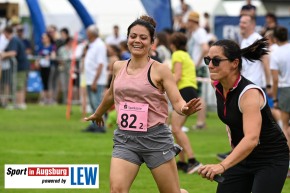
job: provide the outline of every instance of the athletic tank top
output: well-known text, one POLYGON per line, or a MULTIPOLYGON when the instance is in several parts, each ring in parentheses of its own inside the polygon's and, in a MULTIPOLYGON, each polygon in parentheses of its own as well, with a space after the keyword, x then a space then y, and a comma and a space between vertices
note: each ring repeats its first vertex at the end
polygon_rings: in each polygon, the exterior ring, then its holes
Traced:
POLYGON ((140 73, 133 75, 129 75, 127 72, 127 67, 130 62, 128 59, 128 63, 122 67, 117 75, 116 75, 113 86, 114 90, 114 100, 116 108, 117 114, 118 112, 120 102, 144 103, 149 105, 148 110, 148 119, 147 126, 149 130, 153 126, 160 124, 165 124, 168 116, 168 104, 165 96, 165 92, 162 92, 155 87, 152 82, 150 78, 150 74, 151 66, 155 61, 155 60, 150 59, 146 66, 140 73))
MULTIPOLYGON (((243 115, 240 109, 239 103, 241 95, 249 89, 253 89, 254 88, 259 90, 263 93, 265 101, 266 97, 262 89, 247 79, 242 76, 237 80, 235 85, 228 93, 226 98, 224 98, 223 94, 223 88, 221 84, 217 82, 215 84, 217 103, 218 117, 229 127, 230 131, 231 142, 233 147, 237 146, 244 136, 243 129, 243 115)), ((267 100, 264 105, 260 111, 262 118, 261 132, 259 138, 259 143, 250 154, 246 159, 247 160, 257 161, 260 163, 282 158, 288 159, 289 148, 288 148, 286 139, 281 129, 276 122, 273 117, 269 106, 267 100)))

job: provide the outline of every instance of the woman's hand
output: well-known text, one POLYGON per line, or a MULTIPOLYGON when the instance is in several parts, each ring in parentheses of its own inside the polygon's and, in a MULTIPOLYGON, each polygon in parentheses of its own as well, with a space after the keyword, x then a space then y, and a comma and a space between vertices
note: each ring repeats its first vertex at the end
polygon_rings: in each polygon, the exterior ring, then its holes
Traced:
POLYGON ((201 105, 200 98, 195 98, 191 100, 187 103, 181 108, 181 114, 185 115, 187 116, 192 114, 200 110, 201 110, 201 105))
POLYGON ((84 120, 87 121, 91 121, 95 123, 96 123, 97 126, 102 127, 104 126, 104 121, 102 117, 103 116, 97 116, 95 113, 89 116, 90 117, 85 117, 84 120))
POLYGON ((224 172, 225 170, 224 166, 221 164, 208 164, 210 165, 205 165, 200 167, 198 170, 198 174, 202 176, 203 178, 207 178, 209 180, 213 181, 214 176, 220 174, 224 172))

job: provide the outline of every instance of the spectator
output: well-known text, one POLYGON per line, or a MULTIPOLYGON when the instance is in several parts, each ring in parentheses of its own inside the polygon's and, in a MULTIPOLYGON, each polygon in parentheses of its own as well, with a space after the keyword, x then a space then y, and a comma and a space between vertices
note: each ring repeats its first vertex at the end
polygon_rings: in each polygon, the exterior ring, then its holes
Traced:
MULTIPOLYGON (((53 103, 56 101, 57 101, 58 91, 58 81, 59 77, 58 66, 58 62, 56 58, 55 56, 55 58, 51 58, 50 63, 50 73, 49 82, 49 86, 51 90, 51 96, 53 103)), ((65 43, 63 39, 61 39, 60 35, 56 26, 54 25, 49 25, 47 28, 47 33, 51 40, 52 40, 52 44, 54 47, 56 55, 57 55, 59 47, 60 48, 65 43)))
POLYGON ((207 40, 210 47, 215 41, 217 41, 217 37, 211 32, 210 21, 209 22, 210 18, 210 16, 206 11, 204 14, 205 21, 204 28, 206 30, 207 34, 207 40))
MULTIPOLYGON (((9 85, 11 81, 8 77, 10 77, 10 73, 9 71, 13 68, 11 68, 9 59, 4 59, 0 58, 0 78, 1 82, 0 87, 0 91, 2 91, 3 98, 2 96, 0 100, 1 107, 7 107, 8 103, 8 98, 4 96, 8 96, 10 91, 9 89, 9 85)), ((9 41, 5 36, 3 32, 1 33, 0 34, 0 55, 6 48, 9 42, 9 41)))
POLYGON ((114 45, 107 45, 108 61, 108 77, 107 88, 109 88, 112 78, 113 70, 113 64, 117 61, 121 59, 121 51, 118 46, 114 45))
MULTIPOLYGON (((170 40, 170 47, 173 53, 172 56, 172 73, 174 74, 174 78, 180 93, 183 99, 187 102, 194 98, 198 98, 197 91, 197 84, 195 67, 193 62, 190 56, 186 51, 187 38, 184 33, 176 32, 171 35, 170 40)), ((172 131, 177 143, 184 149, 184 155, 182 151, 181 154, 180 159, 177 163, 177 168, 182 170, 188 174, 191 174, 197 171, 202 165, 195 157, 188 137, 182 129, 188 117, 180 115, 177 111, 173 111, 171 117, 171 121, 172 131), (188 160, 185 160, 185 154, 188 160)))
POLYGON ((21 40, 16 36, 13 35, 13 31, 12 27, 8 26, 4 29, 4 34, 7 40, 8 38, 9 42, 4 52, 1 53, 0 58, 3 59, 11 58, 15 57, 17 62, 17 83, 16 90, 17 88, 16 95, 16 104, 15 108, 24 110, 27 108, 25 100, 26 100, 26 85, 27 75, 29 68, 29 64, 26 53, 25 52, 25 46, 21 40))
MULTIPOLYGON (((70 68, 72 56, 73 49, 72 47, 73 39, 71 38, 67 38, 65 39, 66 43, 59 48, 57 53, 58 57, 58 66, 57 70, 58 78, 58 85, 60 85, 62 93, 62 104, 66 104, 67 102, 68 82, 69 82, 70 74, 70 68)), ((72 95, 75 96, 75 95, 76 94, 72 95)))
MULTIPOLYGON (((270 59, 271 61, 271 56, 273 51, 277 48, 279 47, 276 42, 275 38, 274 37, 274 30, 268 30, 265 34, 265 36, 263 37, 267 38, 267 40, 269 44, 269 53, 270 59)), ((268 103, 271 109, 271 111, 276 121, 282 129, 282 125, 281 114, 280 109, 274 107, 273 97, 268 97, 268 103)), ((272 81, 271 82, 273 85, 272 81)))
POLYGON ((40 68, 40 72, 42 80, 43 86, 43 91, 41 94, 40 104, 49 105, 54 104, 55 102, 52 96, 52 93, 51 84, 49 84, 51 76, 50 77, 51 71, 52 62, 56 57, 56 49, 53 43, 53 39, 46 33, 45 32, 42 36, 42 45, 38 54, 39 58, 35 62, 37 68, 40 68))
POLYGON ((119 25, 118 27, 118 25, 114 25, 113 28, 113 34, 112 34, 106 37, 108 38, 105 39, 105 43, 109 45, 114 45, 119 46, 122 41, 126 41, 127 37, 126 39, 126 36, 120 35, 119 25))
POLYGON ((251 4, 251 0, 247 0, 247 4, 242 6, 241 10, 240 11, 240 15, 250 15, 254 17, 256 16, 256 6, 255 6, 251 4))
POLYGON ((174 14, 176 15, 177 14, 181 14, 184 10, 185 5, 189 10, 192 10, 192 7, 187 3, 183 0, 180 0, 179 4, 178 5, 174 10, 174 14))
MULTIPOLYGON (((207 54, 209 47, 208 42, 207 33, 204 28, 200 26, 199 21, 199 15, 197 12, 193 11, 189 13, 187 24, 187 31, 189 39, 188 42, 187 47, 188 52, 193 60, 196 67, 196 71, 197 77, 207 78, 208 77, 206 65, 203 62, 203 57, 207 54)), ((206 128, 206 104, 205 97, 202 92, 204 84, 202 82, 198 82, 198 96, 201 97, 202 106, 202 110, 197 113, 197 120, 196 125, 191 128, 195 129, 202 129, 206 128)))
POLYGON ((265 17, 265 23, 264 27, 260 33, 263 36, 265 36, 265 33, 270 30, 274 30, 274 29, 278 24, 276 15, 272 13, 267 13, 265 17))
MULTIPOLYGON (((86 81, 87 89, 87 93, 89 100, 90 105, 92 110, 95 111, 100 104, 104 94, 105 88, 106 88, 108 79, 107 78, 108 73, 107 72, 108 65, 107 50, 106 46, 102 39, 99 36, 99 29, 94 25, 90 25, 87 29, 87 36, 89 43, 89 47, 86 53, 84 60, 84 70, 86 81)), ((83 131, 92 132, 105 132, 105 128, 96 126, 95 124, 91 124, 83 131)))
MULTIPOLYGON (((269 55, 264 55, 261 59, 261 61, 250 61, 243 59, 243 68, 241 72, 244 77, 245 77, 254 83, 258 86, 268 91, 266 92, 270 94, 271 88, 271 81, 269 65, 269 55)), ((253 17, 249 15, 242 15, 240 19, 240 31, 242 38, 241 45, 241 49, 242 49, 250 45, 257 40, 261 39, 262 37, 261 35, 256 32, 255 31, 256 24, 255 17, 253 17)))
MULTIPOLYGON (((290 74, 290 57, 289 52, 290 48, 290 44, 288 41, 288 32, 287 28, 280 26, 274 29, 274 36, 279 47, 274 50, 271 55, 271 68, 273 80, 273 93, 274 107, 280 109, 282 121, 283 131, 288 141, 288 146, 290 150, 290 129, 289 125, 290 117, 290 78, 289 80, 290 74)), ((288 170, 288 178, 290 173, 288 170)), ((290 169, 290 162, 289 164, 289 171, 290 169)))
POLYGON ((30 40, 28 38, 24 37, 24 27, 22 25, 18 25, 16 28, 17 35, 23 42, 25 46, 26 55, 28 55, 26 56, 32 55, 32 48, 30 40))
MULTIPOLYGON (((83 121, 87 114, 87 92, 85 75, 84 70, 84 60, 89 46, 87 44, 83 49, 81 58, 80 59, 80 95, 81 105, 82 117, 81 121, 83 121)), ((82 44, 84 44, 83 42, 82 44)))
POLYGON ((56 49, 57 50, 63 43, 64 42, 60 39, 60 35, 59 35, 57 27, 54 25, 49 25, 46 30, 47 34, 49 35, 52 40, 54 45, 55 45, 56 49))
POLYGON ((159 59, 160 57, 161 63, 168 63, 171 59, 171 52, 169 48, 169 44, 166 33, 164 32, 159 32, 158 34, 157 32, 156 40, 155 38, 154 44, 156 44, 156 51, 158 54, 159 59))
POLYGON ((121 58, 121 60, 126 60, 130 59, 131 55, 128 49, 127 41, 123 41, 121 42, 120 43, 121 58))

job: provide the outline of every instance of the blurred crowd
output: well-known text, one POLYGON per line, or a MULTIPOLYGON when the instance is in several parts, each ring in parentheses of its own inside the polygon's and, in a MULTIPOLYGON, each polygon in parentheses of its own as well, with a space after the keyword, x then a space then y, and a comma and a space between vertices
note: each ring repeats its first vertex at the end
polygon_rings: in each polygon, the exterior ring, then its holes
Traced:
MULTIPOLYGON (((85 117, 88 112, 94 111, 102 98, 102 94, 110 84, 112 67, 115 61, 120 60, 126 60, 130 58, 130 53, 127 47, 127 34, 120 34, 120 26, 116 25, 112 25, 112 33, 105 37, 100 35, 103 31, 96 26, 89 26, 86 30, 86 36, 74 39, 71 32, 66 27, 59 29, 54 25, 48 25, 46 31, 42 36, 42 45, 36 52, 31 40, 24 37, 24 27, 20 24, 15 24, 10 26, 6 26, 0 35, 0 52, 1 66, 0 104, 2 108, 11 107, 11 100, 8 96, 12 92, 11 88, 12 76, 8 73, 13 73, 12 68, 11 58, 16 58, 17 64, 15 102, 12 107, 14 109, 27 109, 26 100, 26 83, 29 78, 29 72, 37 72, 41 80, 41 90, 38 101, 39 105, 46 105, 67 104, 69 84, 70 80, 73 82, 72 93, 72 101, 82 105, 82 116, 85 117), (71 66, 73 60, 77 61, 72 73, 71 66)), ((206 115, 207 107, 204 95, 206 91, 204 85, 210 83, 208 70, 202 59, 207 55, 210 45, 218 39, 213 32, 211 24, 211 17, 209 13, 201 13, 184 0, 180 0, 178 7, 173 8, 173 25, 170 30, 169 28, 157 33, 153 48, 149 54, 152 58, 165 64, 171 69, 171 61, 172 51, 170 47, 170 36, 175 32, 181 32, 185 34, 187 38, 187 51, 194 62, 196 70, 198 83, 198 94, 202 101, 202 110, 198 112, 196 124, 191 127, 195 129, 201 129, 206 128, 206 115)), ((241 9, 240 14, 240 43, 241 47, 263 37, 267 37, 269 42, 271 52, 278 47, 277 42, 278 34, 274 31, 278 26, 276 15, 272 13, 265 14, 265 23, 262 31, 255 31, 255 25, 256 7, 252 5, 250 0, 247 0, 241 9)), ((261 73, 262 81, 255 83, 264 88, 270 99, 278 96, 273 92, 272 85, 276 82, 271 75, 271 70, 270 57, 263 59, 260 72, 249 70, 256 76, 261 73)), ((274 108, 273 99, 271 102, 275 116, 278 122, 282 125, 281 114, 277 108, 274 108)), ((245 71, 246 78, 252 78, 245 71)))

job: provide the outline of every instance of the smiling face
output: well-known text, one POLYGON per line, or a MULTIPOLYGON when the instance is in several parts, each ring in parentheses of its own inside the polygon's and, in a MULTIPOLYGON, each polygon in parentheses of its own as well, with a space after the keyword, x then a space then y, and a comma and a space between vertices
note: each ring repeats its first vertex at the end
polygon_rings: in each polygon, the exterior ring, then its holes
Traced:
POLYGON ((136 25, 132 27, 128 36, 128 48, 132 55, 133 56, 146 56, 146 58, 149 54, 149 50, 151 49, 152 43, 151 43, 152 41, 150 37, 149 30, 148 32, 147 28, 141 25, 136 25))

